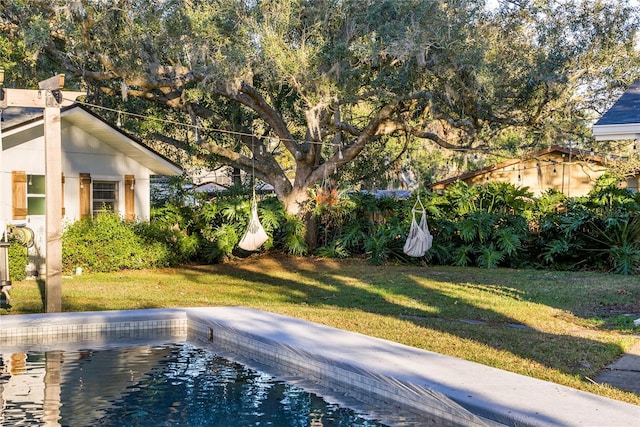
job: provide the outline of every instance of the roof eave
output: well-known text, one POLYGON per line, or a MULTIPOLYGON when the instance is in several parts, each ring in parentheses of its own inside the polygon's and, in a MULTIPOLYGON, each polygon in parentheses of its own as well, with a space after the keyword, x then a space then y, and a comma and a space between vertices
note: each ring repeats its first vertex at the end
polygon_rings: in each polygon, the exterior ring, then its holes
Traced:
POLYGON ((600 125, 594 125, 592 129, 592 134, 596 141, 621 140, 629 140, 640 139, 640 123, 633 123, 631 124, 622 124, 600 125))
POLYGON ((180 175, 183 171, 180 167, 119 129, 115 127, 90 111, 79 106, 75 106, 68 108, 62 112, 62 117, 75 126, 79 126, 88 133, 141 164, 150 170, 153 174, 162 175, 180 175))

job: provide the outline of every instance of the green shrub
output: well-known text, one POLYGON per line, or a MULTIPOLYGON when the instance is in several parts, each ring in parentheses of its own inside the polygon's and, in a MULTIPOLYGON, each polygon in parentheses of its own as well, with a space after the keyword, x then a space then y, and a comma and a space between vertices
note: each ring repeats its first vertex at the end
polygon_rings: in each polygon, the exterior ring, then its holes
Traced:
MULTIPOLYGON (((548 191, 535 199, 527 189, 501 183, 471 186, 459 181, 441 194, 422 191, 420 197, 427 211, 429 227, 433 236, 433 246, 424 256, 423 261, 445 265, 524 268, 585 269, 631 274, 640 274, 640 195, 617 187, 614 180, 601 180, 588 197, 568 198, 556 191, 548 191)), ((72 226, 66 232, 64 242, 65 269, 70 270, 78 266, 91 270, 110 271, 114 269, 152 267, 193 261, 215 263, 236 255, 247 255, 235 247, 246 228, 250 213, 250 197, 246 189, 239 188, 215 195, 215 199, 185 206, 170 204, 152 209, 152 223, 127 224, 116 217, 98 218, 72 226)), ((260 251, 278 250, 299 256, 305 255, 314 247, 316 255, 327 257, 367 257, 374 265, 389 261, 416 262, 420 260, 406 256, 402 250, 410 227, 411 209, 416 200, 416 192, 408 201, 387 197, 377 198, 369 193, 334 191, 328 193, 319 187, 310 191, 311 198, 301 214, 313 217, 317 225, 308 230, 302 218, 286 214, 283 204, 275 197, 265 196, 258 203, 259 218, 270 237, 260 251), (317 235, 317 241, 307 245, 306 235, 317 235)))
POLYGON ((155 234, 150 231, 146 236, 138 231, 142 230, 133 223, 125 221, 113 213, 102 213, 94 218, 85 218, 70 225, 64 230, 62 247, 63 267, 64 272, 71 272, 80 267, 89 272, 110 272, 125 269, 138 269, 167 266, 173 263, 175 255, 163 237, 163 241, 146 239, 155 234))
POLYGON ((200 243, 200 255, 207 263, 216 263, 230 257, 233 251, 240 239, 237 229, 230 224, 225 223, 203 233, 204 240, 200 243))
POLYGON ((196 253, 198 249, 198 237, 190 234, 186 231, 174 226, 170 226, 166 223, 162 222, 156 222, 152 220, 151 222, 140 222, 133 225, 134 232, 143 239, 146 245, 152 245, 159 243, 166 248, 166 254, 165 259, 158 260, 158 264, 175 265, 189 261, 196 253))
POLYGON ((285 251, 290 254, 296 256, 302 256, 307 254, 309 250, 304 238, 306 230, 303 222, 301 219, 291 215, 284 215, 284 222, 282 228, 282 233, 278 236, 282 241, 282 245, 285 251))
POLYGON ((9 268, 10 280, 15 281, 25 280, 27 274, 27 267, 28 263, 27 248, 17 242, 11 242, 11 243, 8 249, 9 263, 9 268))

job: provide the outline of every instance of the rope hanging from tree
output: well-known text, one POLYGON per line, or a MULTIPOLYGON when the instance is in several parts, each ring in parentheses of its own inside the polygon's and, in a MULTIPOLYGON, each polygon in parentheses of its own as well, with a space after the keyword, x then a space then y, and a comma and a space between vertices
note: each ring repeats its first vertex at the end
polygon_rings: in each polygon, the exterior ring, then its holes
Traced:
POLYGON ((255 191, 255 158, 253 154, 253 137, 252 139, 252 195, 250 217, 248 225, 246 230, 238 245, 241 249, 248 251, 256 251, 267 241, 269 237, 262 226, 258 216, 257 203, 255 191))
POLYGON ((412 209, 412 220, 407 239, 403 248, 405 254, 412 257, 422 257, 432 246, 433 237, 429 230, 426 217, 426 210, 420 199, 420 195, 419 192, 416 201, 412 209), (420 214, 420 221, 416 221, 416 214, 420 214))

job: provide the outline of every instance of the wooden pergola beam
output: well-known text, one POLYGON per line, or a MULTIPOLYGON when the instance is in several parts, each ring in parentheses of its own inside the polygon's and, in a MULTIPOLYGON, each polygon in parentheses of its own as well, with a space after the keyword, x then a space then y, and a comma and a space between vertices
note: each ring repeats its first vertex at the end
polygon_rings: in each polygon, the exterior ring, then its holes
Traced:
POLYGON ((60 177, 62 173, 61 130, 61 116, 60 107, 67 103, 69 99, 74 99, 81 93, 75 92, 65 93, 61 91, 64 84, 64 75, 60 74, 39 83, 39 90, 13 89, 3 88, 0 81, 0 108, 13 107, 43 108, 45 152, 45 184, 46 244, 45 264, 46 268, 45 283, 45 312, 61 312, 62 264, 62 183, 60 177))

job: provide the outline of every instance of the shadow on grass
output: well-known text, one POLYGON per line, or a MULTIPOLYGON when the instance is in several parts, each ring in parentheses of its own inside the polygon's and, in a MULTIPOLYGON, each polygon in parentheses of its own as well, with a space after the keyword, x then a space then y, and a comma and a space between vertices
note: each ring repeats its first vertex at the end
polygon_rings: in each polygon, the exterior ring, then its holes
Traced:
MULTIPOLYGON (((567 307, 580 306, 571 299, 589 300, 592 280, 572 297, 571 285, 559 292, 556 279, 566 280, 570 275, 521 270, 488 270, 468 268, 424 268, 416 266, 372 266, 360 261, 339 261, 271 255, 250 258, 240 261, 207 266, 198 265, 172 269, 90 276, 74 279, 76 291, 63 291, 63 311, 98 311, 118 309, 201 306, 240 305, 278 312, 419 347, 507 369, 527 375, 537 372, 534 376, 544 377, 557 375, 551 371, 580 378, 591 377, 621 354, 622 348, 611 336, 603 338, 560 329, 564 327, 586 330, 587 322, 572 316, 567 307), (567 322, 556 327, 562 320, 550 319, 551 328, 539 326, 521 313, 533 304, 541 311, 556 307, 549 316, 569 316, 567 322), (518 311, 494 304, 493 297, 509 301, 518 311), (344 319, 334 318, 337 308, 344 319), (383 322, 383 327, 377 327, 376 322, 383 322), (85 283, 90 289, 84 292, 85 283)), ((603 286, 598 292, 615 294, 611 285, 603 286)), ((40 292, 44 296, 44 285, 39 281, 40 292)), ((30 312, 30 308, 20 307, 22 312, 30 312)), ((575 379, 564 380, 575 384, 575 379)))
MULTIPOLYGON (((181 271, 187 281, 202 281, 202 273, 222 274, 273 288, 289 302, 314 307, 330 306, 353 312, 362 311, 410 323, 417 327, 448 334, 518 356, 525 365, 532 361, 569 375, 592 376, 624 350, 618 345, 593 339, 559 333, 551 333, 529 327, 520 320, 505 315, 497 311, 470 303, 445 292, 452 280, 449 274, 438 275, 436 270, 414 267, 394 267, 393 273, 385 281, 383 275, 375 274, 374 269, 388 268, 358 265, 352 270, 353 264, 278 258, 269 258, 275 262, 272 269, 256 269, 249 260, 215 266, 195 266, 181 271), (423 286, 413 278, 416 274, 429 274, 429 279, 443 283, 443 289, 436 289, 423 286), (305 278, 303 283, 282 277, 277 271, 293 271, 305 278), (593 355, 598 355, 595 364, 593 355)), ((528 298, 525 292, 513 287, 488 283, 468 277, 461 280, 453 280, 459 286, 478 289, 507 298, 521 299, 528 298)), ((402 336, 406 344, 412 341, 410 336, 402 336)))

